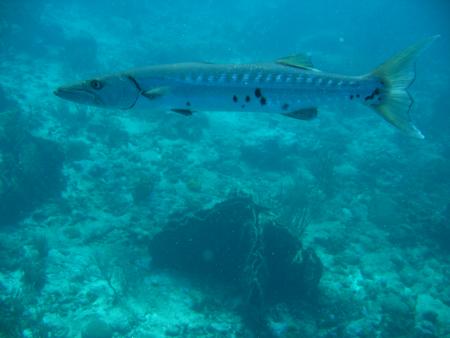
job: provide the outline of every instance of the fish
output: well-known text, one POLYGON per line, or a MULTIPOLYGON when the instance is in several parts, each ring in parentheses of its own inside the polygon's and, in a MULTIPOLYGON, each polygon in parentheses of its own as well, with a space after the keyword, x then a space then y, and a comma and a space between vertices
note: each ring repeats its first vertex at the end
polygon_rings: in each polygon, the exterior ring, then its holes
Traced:
POLYGON ((200 111, 248 111, 280 114, 290 118, 307 121, 316 118, 321 106, 338 106, 343 103, 353 102, 371 108, 392 125, 411 137, 421 139, 425 137, 414 124, 410 116, 410 111, 414 101, 408 90, 415 79, 415 63, 418 56, 440 36, 436 35, 418 42, 392 57, 369 73, 359 76, 351 76, 325 72, 315 68, 308 56, 301 54, 284 57, 268 63, 242 64, 185 63, 154 65, 90 79, 57 88, 53 93, 58 97, 81 104, 105 108, 130 110, 135 109, 164 110, 188 116, 200 111))

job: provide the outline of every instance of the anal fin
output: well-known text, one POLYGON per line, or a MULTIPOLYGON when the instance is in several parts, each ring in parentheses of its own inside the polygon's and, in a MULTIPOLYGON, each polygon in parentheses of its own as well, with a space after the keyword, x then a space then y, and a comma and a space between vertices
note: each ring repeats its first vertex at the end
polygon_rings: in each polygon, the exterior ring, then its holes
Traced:
POLYGON ((293 118, 301 120, 311 120, 317 117, 318 113, 318 109, 315 107, 310 107, 312 108, 307 108, 294 111, 290 112, 283 113, 282 115, 293 118))
POLYGON ((189 109, 180 109, 174 108, 170 110, 176 113, 180 114, 184 116, 191 116, 193 113, 193 111, 189 109))

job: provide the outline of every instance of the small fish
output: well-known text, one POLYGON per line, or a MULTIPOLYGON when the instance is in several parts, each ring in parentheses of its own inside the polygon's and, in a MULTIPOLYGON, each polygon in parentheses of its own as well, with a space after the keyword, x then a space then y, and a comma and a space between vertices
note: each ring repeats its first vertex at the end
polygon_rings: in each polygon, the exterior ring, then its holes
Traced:
POLYGON ((357 102, 373 109, 390 123, 412 137, 423 139, 423 135, 412 123, 409 114, 413 101, 408 89, 415 79, 415 58, 439 36, 433 36, 417 43, 398 54, 368 74, 361 76, 348 76, 323 72, 314 68, 308 57, 301 55, 292 56, 279 59, 272 63, 252 64, 230 64, 184 63, 152 66, 88 80, 72 85, 59 87, 55 92, 58 97, 79 103, 107 108, 132 109, 138 107, 150 109, 164 109, 188 116, 197 111, 245 111, 275 113, 301 120, 311 120, 318 115, 318 106, 347 102, 357 102))

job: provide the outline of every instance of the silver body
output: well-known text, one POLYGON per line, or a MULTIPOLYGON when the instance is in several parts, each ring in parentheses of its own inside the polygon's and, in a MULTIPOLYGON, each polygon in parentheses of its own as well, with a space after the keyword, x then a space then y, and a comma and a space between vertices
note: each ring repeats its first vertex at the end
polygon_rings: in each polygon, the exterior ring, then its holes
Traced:
POLYGON ((275 64, 225 65, 187 63, 155 66, 125 73, 134 79, 140 88, 144 92, 153 88, 162 88, 163 94, 151 99, 141 95, 136 102, 135 106, 153 109, 181 110, 202 111, 246 111, 279 113, 284 114, 325 104, 333 104, 343 101, 360 101, 367 104, 376 97, 370 97, 377 87, 381 86, 379 79, 367 77, 355 77, 345 76, 275 64))

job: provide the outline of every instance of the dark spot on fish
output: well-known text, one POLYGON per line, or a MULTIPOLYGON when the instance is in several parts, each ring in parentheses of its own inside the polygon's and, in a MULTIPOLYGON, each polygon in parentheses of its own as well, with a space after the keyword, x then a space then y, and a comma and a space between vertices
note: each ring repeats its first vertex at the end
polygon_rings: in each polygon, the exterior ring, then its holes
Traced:
POLYGON ((360 98, 360 94, 358 94, 357 93, 356 98, 360 98))
POLYGON ((379 95, 380 94, 380 90, 381 89, 377 88, 372 92, 373 93, 369 95, 364 98, 365 101, 372 100, 376 97, 375 96, 379 95))
POLYGON ((350 95, 350 100, 353 100, 354 99, 354 95, 350 95))
POLYGON ((241 107, 242 109, 245 108, 245 104, 242 104, 241 107))
POLYGON ((192 105, 191 104, 188 100, 186 103, 186 107, 187 105, 188 107, 192 105))
POLYGON ((289 104, 285 103, 282 105, 282 109, 284 110, 288 110, 289 106, 289 104))
POLYGON ((236 103, 238 101, 238 97, 235 95, 233 95, 233 101, 236 103))
POLYGON ((250 102, 250 96, 247 95, 245 99, 246 102, 250 102))
POLYGON ((261 97, 260 100, 261 105, 265 105, 267 102, 267 101, 265 97, 261 97))
POLYGON ((255 95, 258 99, 259 98, 262 96, 261 90, 260 88, 256 88, 255 91, 255 95))

